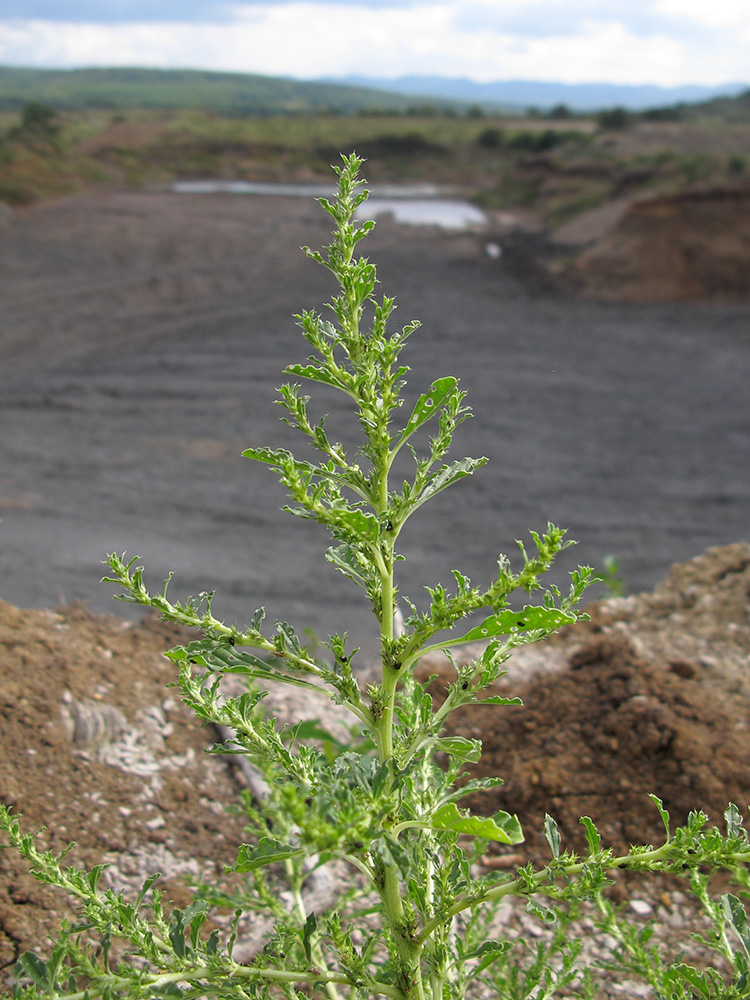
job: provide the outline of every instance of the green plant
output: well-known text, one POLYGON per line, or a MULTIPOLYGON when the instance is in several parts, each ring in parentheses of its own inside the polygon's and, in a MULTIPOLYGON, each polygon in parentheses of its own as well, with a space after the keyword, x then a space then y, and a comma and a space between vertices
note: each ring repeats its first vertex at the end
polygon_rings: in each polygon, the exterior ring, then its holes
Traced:
POLYGON ((607 591, 607 596, 612 597, 620 597, 625 596, 626 590, 625 583, 621 574, 621 570, 619 558, 615 555, 610 553, 604 556, 603 561, 603 568, 601 574, 601 579, 607 591))
POLYGON ((352 221, 367 192, 359 190, 359 158, 343 159, 336 201, 320 201, 336 225, 330 247, 306 254, 330 270, 340 287, 327 317, 304 311, 297 320, 313 353, 306 363, 289 365, 286 373, 342 392, 349 398, 363 435, 360 449, 351 457, 308 412, 309 399, 294 382, 279 389, 285 418, 321 456, 316 463, 282 450, 255 446, 243 454, 274 469, 290 493, 292 514, 319 522, 332 534, 329 562, 364 591, 380 627, 382 653, 378 681, 362 689, 348 635, 329 636, 326 659, 317 658, 286 622, 264 632, 262 609, 244 629, 214 618, 211 593, 181 602, 146 588, 138 561, 111 554, 109 580, 123 588, 122 599, 157 609, 165 620, 200 628, 204 637, 170 650, 183 698, 202 720, 230 728, 235 738, 213 752, 244 755, 259 773, 255 796, 244 797, 249 836, 227 869, 236 877, 233 888, 199 886, 190 905, 167 912, 152 876, 134 901, 102 886, 103 865, 86 872, 39 848, 5 807, 0 807, 0 825, 38 879, 67 891, 80 905, 80 920, 65 926, 48 959, 27 952, 17 964, 14 994, 20 1000, 114 1000, 297 998, 325 993, 330 999, 457 1000, 465 996, 550 997, 579 976, 580 943, 570 929, 578 901, 598 899, 612 869, 680 872, 720 866, 733 868, 750 860, 750 844, 734 806, 727 811, 727 834, 708 829, 701 813, 673 833, 659 799, 653 799, 666 825, 663 845, 634 847, 622 857, 605 848, 591 819, 582 819, 589 849, 582 858, 563 850, 556 822, 548 815, 544 829, 553 859, 541 869, 527 863, 513 872, 482 873, 475 865, 490 841, 512 846, 523 841, 519 820, 503 810, 485 818, 458 807, 462 798, 502 784, 499 778, 466 780, 465 768, 481 756, 481 741, 452 736, 445 725, 457 708, 480 704, 519 704, 492 688, 514 648, 541 640, 582 616, 575 608, 594 574, 587 567, 573 571, 568 594, 550 586, 536 603, 511 606, 511 595, 541 591, 540 577, 568 542, 554 525, 533 535, 533 553, 520 546, 520 569, 500 555, 497 575, 485 590, 454 570, 455 589, 428 586, 426 607, 399 598, 410 613, 397 629, 396 542, 405 523, 425 502, 482 467, 485 458, 444 461, 455 430, 470 415, 455 377, 438 378, 394 427, 407 369, 398 358, 416 323, 388 335, 393 299, 375 300, 376 268, 354 252, 373 224, 352 221), (283 728, 263 714, 264 685, 278 682, 327 693, 351 718, 350 738, 343 742, 311 718, 283 728), (424 653, 482 640, 482 653, 465 664, 452 660, 456 675, 439 706, 413 672, 424 653), (535 948, 506 939, 493 923, 498 904, 517 896, 544 922, 557 921, 557 931, 535 948), (338 894, 330 909, 309 910, 305 886, 321 867, 338 871, 338 894), (235 960, 235 944, 249 914, 271 919, 266 939, 252 961, 235 960), (236 912, 228 940, 203 932, 210 907, 231 905, 236 912), (222 679, 229 674, 244 677, 248 689, 239 696, 222 696, 222 679), (410 457, 412 471, 396 486, 395 460, 410 457), (430 420, 436 430, 419 452, 413 442, 430 420), (484 612, 480 623, 456 627, 475 612, 484 612))

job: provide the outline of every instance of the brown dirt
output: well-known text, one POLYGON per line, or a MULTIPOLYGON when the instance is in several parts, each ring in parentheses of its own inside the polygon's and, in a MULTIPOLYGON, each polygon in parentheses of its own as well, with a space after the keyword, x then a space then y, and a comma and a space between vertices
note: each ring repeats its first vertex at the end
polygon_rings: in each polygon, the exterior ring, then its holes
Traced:
MULTIPOLYGON (((235 801, 239 787, 226 763, 203 752, 216 735, 205 732, 168 687, 174 672, 161 652, 180 641, 178 631, 150 619, 137 627, 111 616, 92 616, 79 604, 53 611, 22 611, 0 601, 0 720, 3 754, 0 764, 0 801, 22 814, 25 831, 46 827, 41 843, 58 852, 75 839, 71 862, 86 865, 108 861, 110 885, 136 887, 151 872, 162 871, 167 898, 184 903, 189 897, 185 876, 215 875, 231 857, 232 845, 241 842, 241 821, 225 812, 224 803, 235 801)), ((13 962, 21 951, 31 947, 44 951, 50 933, 71 910, 58 892, 39 886, 12 852, 3 850, 0 854, 0 969, 13 962)))
MULTIPOLYGON (((624 852, 632 843, 657 843, 663 832, 661 819, 647 798, 650 792, 659 795, 675 823, 683 823, 691 810, 702 809, 717 823, 731 800, 744 810, 750 800, 750 730, 747 723, 750 698, 746 679, 750 660, 750 547, 747 543, 708 550, 703 556, 676 567, 654 593, 593 604, 590 622, 571 628, 539 649, 514 657, 502 687, 523 699, 524 707, 501 711, 485 707, 456 713, 456 733, 485 741, 478 774, 504 776, 506 784, 482 801, 481 809, 502 808, 520 815, 532 854, 549 856, 542 832, 545 812, 554 814, 569 847, 582 850, 586 844, 578 819, 588 814, 598 826, 605 842, 624 852)), ((446 675, 438 662, 421 669, 446 675)))
MULTIPOLYGON (((593 604, 589 621, 512 658, 504 685, 525 700, 524 709, 479 708, 455 717, 455 732, 484 739, 481 773, 502 774, 508 783, 494 797, 475 806, 519 812, 527 835, 522 857, 547 855, 541 831, 545 810, 555 814, 568 847, 580 844, 578 817, 586 813, 596 821, 606 841, 620 847, 658 839, 662 825, 647 793, 659 793, 677 823, 693 808, 704 808, 717 821, 730 799, 744 809, 750 798, 747 668, 750 664, 750 543, 715 548, 674 570, 652 593, 593 604)), ((243 839, 240 819, 224 811, 236 799, 239 786, 227 760, 202 753, 216 735, 201 729, 168 688, 173 668, 159 653, 181 639, 178 632, 150 619, 137 626, 110 616, 94 616, 76 605, 53 611, 23 611, 0 603, 0 715, 4 753, 0 766, 0 800, 22 813, 27 830, 47 826, 44 842, 58 851, 75 837, 74 862, 112 864, 107 876, 116 887, 135 887, 152 871, 163 871, 167 898, 186 902, 186 877, 217 873, 243 839)), ((39 887, 10 851, 0 852, 0 969, 29 946, 43 950, 68 905, 55 892, 39 887)), ((422 672, 448 675, 443 663, 423 663, 422 672)), ((285 707, 292 717, 308 708, 299 701, 285 707)))
MULTIPOLYGON (((634 201, 617 219, 609 234, 562 269, 559 276, 562 287, 584 297, 613 302, 664 302, 673 301, 718 302, 747 301, 750 291, 748 263, 750 256, 750 194, 747 190, 717 189, 634 201)), ((573 242, 585 228, 585 220, 579 219, 571 228, 573 242)))

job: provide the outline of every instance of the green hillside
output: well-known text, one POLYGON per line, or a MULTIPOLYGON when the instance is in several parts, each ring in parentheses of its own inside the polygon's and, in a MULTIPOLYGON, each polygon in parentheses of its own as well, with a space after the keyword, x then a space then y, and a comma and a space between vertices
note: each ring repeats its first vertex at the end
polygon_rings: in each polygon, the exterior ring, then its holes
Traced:
POLYGON ((682 108, 684 118, 688 120, 706 116, 720 118, 729 123, 738 122, 750 122, 750 89, 735 97, 717 98, 713 100, 696 104, 686 105, 682 108))
MULTIPOLYGON (((158 70, 134 68, 67 70, 43 70, 0 66, 0 110, 18 110, 30 101, 37 101, 59 110, 112 109, 193 109, 208 110, 224 115, 297 113, 323 111, 349 113, 366 110, 385 109, 402 112, 416 103, 413 97, 342 85, 306 82, 283 78, 192 70, 158 70)), ((436 99, 435 106, 447 107, 453 102, 436 99)))
POLYGON ((668 106, 654 108, 643 113, 644 119, 653 120, 694 122, 702 120, 719 120, 730 124, 745 123, 750 122, 750 89, 735 96, 729 97, 719 97, 706 101, 686 103, 680 103, 668 106))

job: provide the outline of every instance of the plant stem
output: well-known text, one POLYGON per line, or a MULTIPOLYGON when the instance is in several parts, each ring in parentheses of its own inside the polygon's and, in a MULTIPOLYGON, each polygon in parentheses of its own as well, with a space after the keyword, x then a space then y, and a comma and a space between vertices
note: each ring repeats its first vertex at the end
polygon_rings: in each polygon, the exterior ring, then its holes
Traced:
MULTIPOLYGON (((394 636, 394 538, 386 536, 380 548, 381 602, 380 624, 382 665, 381 678, 382 713, 378 722, 378 750, 381 764, 393 758, 393 739, 395 695, 400 677, 399 669, 392 663, 389 650, 394 636)), ((400 874, 395 865, 386 863, 384 867, 384 880, 380 893, 401 964, 400 984, 404 1000, 425 1000, 421 966, 422 943, 418 942, 408 927, 401 895, 400 874)), ((389 505, 388 482, 388 446, 384 444, 378 495, 378 514, 385 514, 389 505)), ((380 441, 388 441, 383 427, 380 441)))
MULTIPOLYGON (((299 920, 302 925, 306 922, 308 915, 301 891, 300 881, 291 860, 288 859, 284 862, 288 880, 292 888, 292 895, 299 920)), ((324 958, 319 942, 315 942, 310 949, 310 954, 315 965, 327 975, 330 973, 324 958)), ((325 989, 330 1000, 341 1000, 341 996, 334 982, 328 980, 325 984, 325 989)))

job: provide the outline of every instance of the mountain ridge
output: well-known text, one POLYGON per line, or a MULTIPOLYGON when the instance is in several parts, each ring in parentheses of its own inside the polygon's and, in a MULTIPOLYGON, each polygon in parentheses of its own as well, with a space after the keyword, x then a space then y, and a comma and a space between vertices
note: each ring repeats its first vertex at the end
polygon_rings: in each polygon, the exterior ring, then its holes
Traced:
POLYGON ((656 85, 625 85, 605 83, 570 84, 531 80, 502 80, 480 83, 466 78, 408 75, 390 79, 350 75, 338 78, 326 78, 326 82, 381 90, 390 94, 433 100, 437 98, 482 104, 499 104, 518 108, 534 106, 544 110, 559 104, 565 104, 575 111, 588 112, 618 106, 634 111, 680 103, 697 103, 739 94, 750 85, 740 83, 717 86, 689 85, 674 87, 664 87, 656 85))

